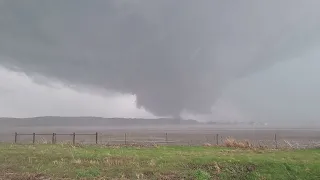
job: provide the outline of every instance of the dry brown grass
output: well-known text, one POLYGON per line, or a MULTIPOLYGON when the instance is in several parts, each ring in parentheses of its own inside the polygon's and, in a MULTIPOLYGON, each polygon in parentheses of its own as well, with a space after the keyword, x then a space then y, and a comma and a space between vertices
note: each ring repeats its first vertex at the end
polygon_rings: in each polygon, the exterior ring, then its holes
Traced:
POLYGON ((240 148, 253 148, 253 146, 248 140, 244 140, 240 141, 241 140, 236 140, 235 138, 229 137, 224 141, 224 145, 227 147, 240 148))
POLYGON ((42 174, 23 173, 7 173, 9 172, 5 173, 4 172, 0 174, 0 180, 51 180, 51 178, 49 178, 42 174))
POLYGON ((206 147, 211 147, 213 145, 209 143, 204 143, 203 146, 206 147))
POLYGON ((133 157, 111 156, 109 157, 105 157, 103 160, 105 165, 110 166, 122 166, 126 165, 130 163, 134 163, 135 161, 135 159, 133 157))

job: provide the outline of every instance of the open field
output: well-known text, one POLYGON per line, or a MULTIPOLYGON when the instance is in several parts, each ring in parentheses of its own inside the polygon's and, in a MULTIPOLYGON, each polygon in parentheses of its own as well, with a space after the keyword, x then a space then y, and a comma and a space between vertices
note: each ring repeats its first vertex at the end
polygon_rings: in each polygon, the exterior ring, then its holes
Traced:
MULTIPOLYGON (((312 148, 320 146, 320 130, 317 128, 276 128, 256 127, 258 128, 248 127, 226 126, 227 127, 209 126, 158 126, 125 128, 113 127, 97 127, 93 126, 81 127, 64 127, 46 126, 42 127, 17 127, 0 129, 0 141, 10 143, 14 142, 14 132, 23 133, 43 133, 47 134, 58 133, 63 133, 72 134, 73 132, 77 133, 88 133, 93 134, 98 131, 99 135, 99 144, 125 144, 125 133, 127 143, 158 144, 162 144, 167 141, 172 145, 203 145, 204 143, 217 144, 222 144, 226 137, 234 137, 238 139, 246 139, 257 146, 267 146, 271 148, 275 148, 277 143, 279 147, 302 148, 312 148), (275 142, 275 133, 277 135, 277 139, 275 142), (217 140, 217 134, 219 135, 217 140)), ((77 136, 76 139, 77 143, 91 144, 95 144, 95 136, 77 136)), ((37 136, 35 141, 43 143, 50 143, 52 140, 52 135, 46 136, 37 136)), ((32 143, 32 135, 27 136, 18 136, 18 143, 32 143)), ((68 135, 57 136, 57 141, 60 142, 72 141, 72 136, 68 135)))
POLYGON ((0 144, 0 179, 17 179, 41 180, 58 179, 144 179, 148 180, 157 179, 189 179, 195 180, 218 179, 250 179, 254 180, 258 179, 265 180, 305 179, 312 180, 320 179, 320 150, 315 149, 301 150, 270 150, 248 149, 230 149, 222 147, 180 146, 131 147, 124 147, 116 146, 112 147, 96 146, 72 146, 67 144, 47 145, 20 145, 0 144))

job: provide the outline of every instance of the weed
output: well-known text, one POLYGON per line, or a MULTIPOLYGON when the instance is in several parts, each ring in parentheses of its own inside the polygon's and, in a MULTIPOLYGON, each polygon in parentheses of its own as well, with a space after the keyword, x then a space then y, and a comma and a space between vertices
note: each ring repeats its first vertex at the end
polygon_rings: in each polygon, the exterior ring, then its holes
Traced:
POLYGON ((78 178, 89 178, 98 177, 100 174, 100 170, 96 168, 92 168, 88 169, 80 169, 76 170, 77 179, 78 178))
POLYGON ((202 170, 197 170, 194 174, 194 176, 195 180, 210 180, 211 179, 211 175, 207 172, 202 170))

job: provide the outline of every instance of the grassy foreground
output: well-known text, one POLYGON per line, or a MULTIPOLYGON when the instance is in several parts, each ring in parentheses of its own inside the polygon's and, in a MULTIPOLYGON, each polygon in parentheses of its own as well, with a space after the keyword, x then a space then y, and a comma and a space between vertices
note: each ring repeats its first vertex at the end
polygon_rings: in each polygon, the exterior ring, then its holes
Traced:
POLYGON ((68 145, 16 145, 2 144, 0 147, 0 179, 43 179, 124 179, 191 179, 195 180, 218 179, 251 179, 272 180, 279 179, 283 180, 288 179, 304 179, 313 180, 320 179, 320 150, 298 150, 294 151, 286 150, 259 150, 231 149, 219 147, 183 147, 179 146, 143 147, 112 147, 92 146, 76 147, 68 145))

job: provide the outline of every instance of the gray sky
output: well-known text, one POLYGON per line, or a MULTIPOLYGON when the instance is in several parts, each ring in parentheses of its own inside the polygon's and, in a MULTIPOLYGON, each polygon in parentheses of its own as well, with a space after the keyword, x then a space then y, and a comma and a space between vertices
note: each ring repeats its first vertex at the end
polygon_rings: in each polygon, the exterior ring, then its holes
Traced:
POLYGON ((0 116, 72 115, 121 116, 139 117, 162 116, 173 116, 194 117, 202 119, 230 119, 245 120, 250 119, 275 120, 298 120, 303 119, 316 120, 320 115, 317 111, 319 82, 317 68, 320 64, 317 60, 320 56, 316 53, 319 48, 320 28, 320 2, 316 0, 271 0, 267 1, 247 0, 242 1, 220 0, 211 1, 202 0, 198 1, 188 0, 181 1, 115 0, 104 1, 96 0, 43 1, 39 0, 0 0, 0 44, 1 86, 0 93, 1 107, 0 116))

